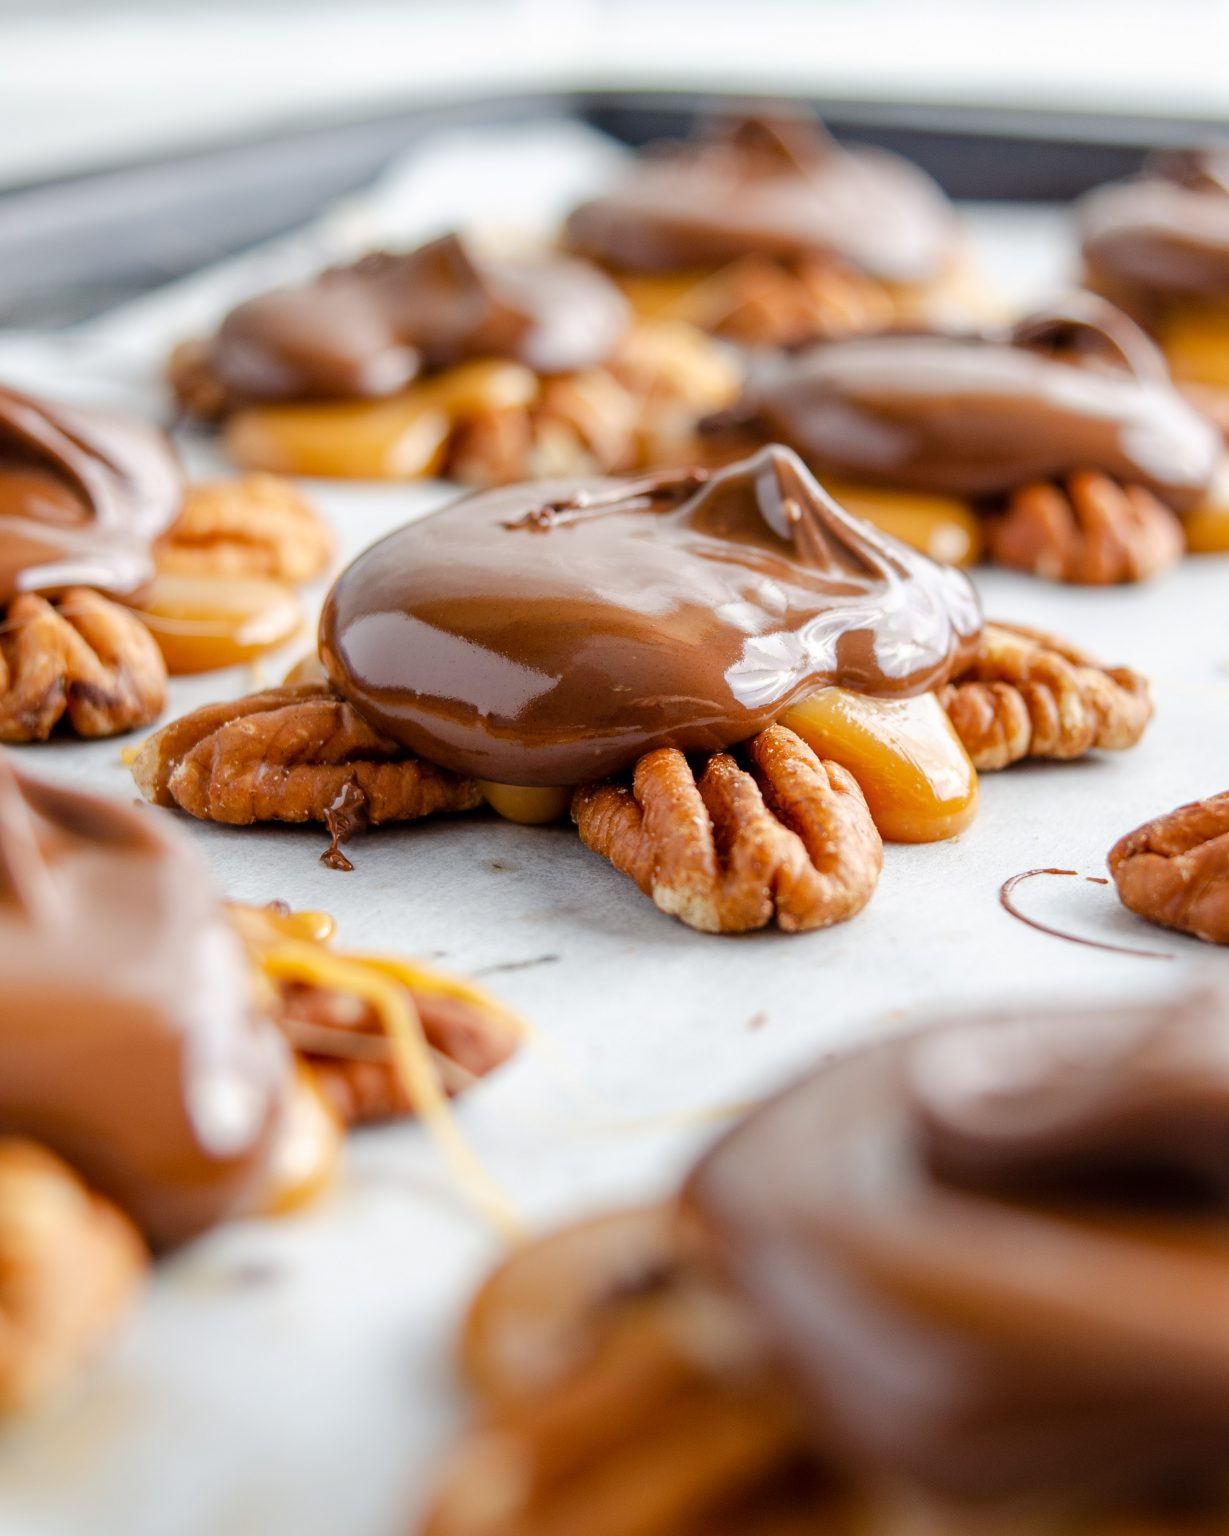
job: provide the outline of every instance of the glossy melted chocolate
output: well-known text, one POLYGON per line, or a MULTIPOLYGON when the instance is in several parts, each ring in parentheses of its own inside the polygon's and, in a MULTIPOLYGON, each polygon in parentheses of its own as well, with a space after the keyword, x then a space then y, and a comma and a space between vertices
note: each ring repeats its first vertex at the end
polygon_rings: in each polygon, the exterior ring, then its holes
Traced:
POLYGON ((517 785, 576 784, 622 770, 656 745, 711 752, 749 738, 801 697, 827 684, 888 697, 934 688, 966 661, 981 626, 979 608, 968 579, 879 533, 832 502, 789 450, 770 448, 718 472, 671 472, 634 479, 542 482, 479 493, 396 532, 359 557, 337 581, 321 619, 321 654, 331 679, 374 725, 429 759, 465 774, 517 785))
POLYGON ((1091 469, 1149 489, 1179 511, 1204 494, 1223 452, 1217 431, 1173 388, 1160 355, 1145 334, 1121 312, 1092 295, 1075 295, 1061 307, 1035 315, 1003 337, 954 337, 927 334, 889 335, 830 342, 784 359, 748 388, 736 410, 705 425, 718 433, 729 424, 793 446, 818 472, 904 489, 978 498, 1008 493, 1024 484, 1091 469))
POLYGON ((178 1243, 222 1219, 241 1205, 263 1167, 291 1071, 282 1037, 255 1009, 249 966, 195 850, 157 816, 26 778, 0 756, 0 1133, 23 1135, 45 1144, 73 1164, 86 1181, 128 1211, 156 1248, 178 1243))
POLYGON ((1023 1014, 941 1030, 866 1051, 816 1073, 747 1120, 702 1161, 686 1189, 685 1205, 725 1272, 750 1303, 810 1408, 821 1453, 882 1479, 912 1481, 944 1494, 1021 1501, 1226 1493, 1229 1448, 1229 999, 1201 993, 1178 1003, 1091 1013, 1023 1014))
POLYGON ((22 591, 52 592, 71 586, 84 586, 122 597, 135 595, 153 576, 152 541, 172 523, 179 510, 183 488, 178 462, 165 435, 137 421, 93 410, 55 405, 0 387, 0 605, 22 591))
POLYGON ((301 286, 276 290, 242 304, 226 317, 211 348, 212 371, 235 401, 378 398, 396 393, 425 371, 487 356, 513 359, 543 374, 570 372, 603 363, 629 324, 630 310, 616 287, 600 270, 573 258, 551 256, 517 259, 478 258, 453 234, 407 254, 374 254, 351 266, 332 269, 301 286))
POLYGON ((886 281, 913 282, 935 277, 951 253, 955 232, 954 217, 941 191, 921 170, 893 154, 864 146, 839 147, 811 117, 749 118, 717 125, 692 143, 664 146, 639 158, 626 178, 606 195, 580 205, 567 220, 567 238, 575 250, 627 271, 663 272, 722 263, 751 253, 786 259, 815 258, 839 261, 886 281))
POLYGON ((1229 145, 1215 145, 1204 149, 1150 156, 1140 178, 1099 188, 1083 199, 1077 209, 1083 253, 1091 282, 1145 317, 1152 301, 1173 298, 1229 298, 1229 145))

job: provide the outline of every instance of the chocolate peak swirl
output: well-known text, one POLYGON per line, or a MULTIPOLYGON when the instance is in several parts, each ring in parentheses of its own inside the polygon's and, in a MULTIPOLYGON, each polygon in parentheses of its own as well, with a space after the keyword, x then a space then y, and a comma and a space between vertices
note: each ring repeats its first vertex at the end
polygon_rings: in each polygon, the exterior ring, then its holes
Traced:
POLYGON ((769 1332, 779 1358, 809 1404, 820 1454, 877 1477, 916 1482, 944 1494, 1044 1504, 1229 1491, 1229 1339, 1225 1327, 1229 1270, 1229 1000, 1204 993, 1167 1006, 1016 1016, 947 1029, 866 1051, 814 1075, 753 1116, 702 1161, 685 1194, 701 1236, 769 1332))
POLYGON ((156 1247, 180 1242, 235 1211, 260 1173, 290 1076, 283 1039, 255 1010, 248 965, 194 849, 149 814, 25 778, 0 756, 0 1134, 24 1135, 47 1145, 74 1165, 87 1182, 125 1208, 156 1247))
POLYGON ((630 313, 624 299, 606 276, 589 264, 565 257, 487 258, 474 255, 455 234, 406 254, 373 254, 353 265, 331 269, 303 285, 275 290, 240 305, 225 318, 211 349, 212 368, 223 387, 237 401, 374 398, 395 394, 427 369, 443 368, 468 359, 494 356, 514 359, 543 374, 563 373, 603 363, 628 326, 630 313))
POLYGON ((832 342, 783 359, 749 386, 735 411, 705 424, 718 433, 731 422, 792 446, 818 471, 894 487, 977 498, 1006 494, 1022 485, 1091 469, 1146 488, 1179 511, 1205 492, 1222 454, 1218 433, 1173 387, 1153 344, 1131 320, 1104 301, 1082 293, 998 336, 887 335, 832 342))
POLYGON ((1150 156, 1139 178, 1102 187, 1082 198, 1077 211, 1084 255, 1092 282, 1146 317, 1150 301, 1171 298, 1225 297, 1229 292, 1229 145, 1217 144, 1200 149, 1150 156))
POLYGON ((574 249, 626 271, 665 271, 722 263, 751 253, 785 259, 818 258, 840 261, 887 281, 918 281, 934 276, 950 253, 954 235, 953 214, 939 189, 920 169, 887 152, 863 146, 839 147, 811 117, 775 115, 714 123, 692 143, 664 146, 640 157, 614 191, 579 206, 568 219, 567 236, 574 249))
POLYGON ((153 576, 152 543, 178 515, 183 489, 179 467, 167 438, 138 421, 98 411, 55 405, 0 387, 0 605, 23 591, 52 592, 72 586, 88 586, 120 597, 135 595, 153 576))
POLYGON ((637 479, 540 482, 476 494, 392 534, 354 561, 331 592, 321 623, 321 654, 331 679, 371 723, 423 756, 461 773, 513 784, 576 784, 619 771, 659 744, 708 753, 751 737, 798 699, 829 683, 875 695, 911 695, 938 685, 962 664, 981 626, 977 602, 968 580, 879 533, 832 502, 791 452, 774 446, 716 473, 672 472, 637 479))

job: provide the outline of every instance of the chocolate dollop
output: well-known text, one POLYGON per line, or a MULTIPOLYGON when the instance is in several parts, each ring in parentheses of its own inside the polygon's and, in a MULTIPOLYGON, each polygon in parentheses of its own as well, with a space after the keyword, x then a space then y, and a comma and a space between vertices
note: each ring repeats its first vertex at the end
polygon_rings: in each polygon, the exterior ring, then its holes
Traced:
POLYGON ((1024 1013, 949 1027, 868 1050, 819 1071, 749 1118, 702 1161, 687 1187, 684 1203, 701 1239, 772 1337, 775 1353, 807 1404, 821 1455, 868 1473, 960 1497, 1027 1501, 1121 1499, 1229 1491, 1229 1343, 1223 1326, 1229 1271, 1229 999, 1204 992, 1174 1003, 1089 1012, 1024 1013))
POLYGON ((977 498, 1004 494, 1026 483, 1091 469, 1146 488, 1179 510, 1195 502, 1211 482, 1222 452, 1218 433, 1173 387, 1157 349, 1134 322, 1103 300, 1083 293, 1020 323, 1011 333, 960 337, 928 334, 887 335, 831 342, 782 359, 749 384, 735 411, 705 424, 718 433, 730 423, 795 448, 816 471, 887 486, 977 498))
POLYGON ((595 266, 569 257, 486 258, 475 254, 454 234, 405 254, 376 253, 352 265, 331 269, 303 285, 275 290, 241 304, 225 318, 211 348, 211 368, 222 386, 236 401, 378 398, 398 392, 423 372, 475 358, 508 357, 544 374, 569 372, 603 363, 628 326, 631 311, 613 283, 595 266))
POLYGON ((178 463, 165 435, 135 420, 95 410, 51 404, 0 386, 0 605, 23 591, 53 591, 81 585, 122 597, 136 594, 153 576, 152 541, 170 525, 178 513, 184 489, 178 463))
POLYGON ((621 770, 659 744, 710 752, 751 737, 799 698, 829 683, 874 695, 908 695, 939 685, 967 659, 980 628, 980 610, 967 578, 890 539, 836 505, 787 449, 772 447, 718 472, 669 472, 632 479, 540 482, 476 494, 392 534, 357 559, 334 585, 321 620, 321 655, 332 681, 374 725, 427 758, 462 773, 516 785, 576 784, 621 770))
POLYGON ((256 1009, 248 964, 195 850, 161 819, 131 808, 26 778, 0 756, 0 1131, 41 1141, 73 1164, 86 1181, 128 1211, 156 1248, 181 1242, 237 1210, 263 1168, 290 1079, 290 1061, 280 1034, 256 1009))
POLYGON ((1220 144, 1181 152, 1170 152, 1150 157, 1138 179, 1104 186, 1087 195, 1076 208, 1083 253, 1091 281, 1146 318, 1151 302, 1171 298, 1229 297, 1229 145, 1220 144))
POLYGON ((816 258, 840 261, 885 281, 914 282, 934 277, 952 251, 955 224, 951 209, 938 186, 917 167, 890 153, 865 146, 839 147, 810 116, 773 115, 713 123, 693 142, 663 146, 640 157, 625 178, 610 193, 580 205, 567 220, 567 238, 574 249, 626 271, 668 271, 725 262, 751 253, 784 259, 816 258))

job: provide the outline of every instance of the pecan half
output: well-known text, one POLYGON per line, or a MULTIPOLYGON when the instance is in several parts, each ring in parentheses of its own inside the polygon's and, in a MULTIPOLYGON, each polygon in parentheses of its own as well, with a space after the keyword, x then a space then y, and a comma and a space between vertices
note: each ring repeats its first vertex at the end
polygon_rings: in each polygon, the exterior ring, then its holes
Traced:
MULTIPOLYGON (((327 1102, 344 1126, 353 1126, 411 1114, 415 1111, 393 1059, 391 1048, 374 1007, 351 994, 294 982, 279 984, 278 1019, 289 1040, 310 1067, 327 1102)), ((441 1086, 453 1097, 506 1060, 516 1048, 517 1038, 504 1019, 484 1011, 476 1001, 430 994, 407 986, 430 1047, 441 1086)))
POLYGON ((1206 799, 1188 803, 1133 830, 1118 841, 1108 854, 1108 865, 1122 902, 1129 910, 1156 924, 1186 932, 1209 942, 1229 945, 1229 790, 1206 799))
POLYGON ((219 577, 265 576, 296 584, 313 580, 326 570, 333 551, 333 538, 326 524, 291 483, 274 475, 254 473, 237 479, 200 484, 187 489, 178 518, 156 546, 158 569, 179 574, 219 577))
POLYGON ((1119 484, 1102 473, 1088 471, 1070 475, 1063 485, 1042 482, 1025 485, 1012 495, 1004 511, 987 519, 987 554, 993 562, 1055 581, 1078 584, 1105 585, 1144 581, 1175 563, 1185 551, 1182 523, 1173 511, 1143 486, 1119 484))
POLYGON ((747 744, 752 771, 744 771, 727 752, 712 756, 696 780, 684 754, 666 747, 646 754, 635 766, 631 789, 615 782, 581 787, 573 797, 572 814, 584 843, 631 877, 661 910, 702 931, 726 933, 759 929, 775 919, 784 931, 803 931, 843 921, 863 908, 876 886, 882 863, 882 844, 858 784, 843 767, 819 759, 791 730, 772 725, 747 744))
POLYGON ((449 475, 468 484, 487 485, 511 483, 525 479, 622 472, 637 466, 638 404, 630 393, 607 369, 597 369, 546 381, 537 400, 529 405, 515 405, 481 412, 458 426, 447 462, 449 475))
POLYGON ((34 593, 20 594, 11 601, 0 623, 0 741, 14 743, 46 740, 63 719, 79 737, 112 736, 149 724, 165 707, 167 671, 160 651, 146 626, 133 613, 94 591, 73 588, 54 603, 34 593))
POLYGON ((145 1247, 129 1221, 112 1204, 89 1191, 66 1164, 42 1147, 23 1139, 0 1139, 0 1416, 33 1406, 76 1370, 113 1330, 140 1288, 147 1262, 145 1247))
POLYGON ((465 811, 481 804, 479 786, 411 755, 404 747, 373 730, 349 704, 319 682, 275 687, 239 699, 207 706, 167 725, 146 741, 132 766, 133 775, 144 797, 155 804, 178 807, 199 818, 241 826, 260 821, 324 821, 346 785, 354 785, 364 796, 370 823, 420 818, 440 811, 465 811))
POLYGON ((612 474, 659 463, 690 446, 696 415, 728 404, 738 392, 740 373, 726 349, 692 326, 678 322, 645 323, 632 327, 605 367, 543 380, 535 401, 481 412, 458 425, 448 459, 448 474, 466 483, 482 485, 585 474, 612 474))
POLYGON ((895 306, 890 292, 873 277, 836 263, 805 261, 792 265, 754 254, 720 268, 684 294, 679 309, 680 317, 704 330, 746 346, 792 347, 811 341, 879 331, 889 327, 895 318, 895 306))
POLYGON ((1024 627, 989 622, 983 629, 975 659, 965 671, 937 691, 939 697, 975 766, 980 770, 1000 769, 1027 757, 1073 759, 1093 749, 1120 750, 1134 745, 1141 737, 1154 711, 1147 679, 1125 667, 1107 668, 1061 639, 1024 627))

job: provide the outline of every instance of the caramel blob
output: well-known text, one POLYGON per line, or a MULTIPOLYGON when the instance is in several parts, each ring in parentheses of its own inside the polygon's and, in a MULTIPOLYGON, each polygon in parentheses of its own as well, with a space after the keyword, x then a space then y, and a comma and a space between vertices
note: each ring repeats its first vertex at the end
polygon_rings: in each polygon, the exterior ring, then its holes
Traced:
POLYGON ((265 405, 238 411, 224 427, 228 450, 240 466, 278 473, 361 479, 415 479, 439 473, 450 438, 459 425, 479 415, 528 406, 538 397, 538 378, 521 364, 490 359, 458 365, 412 385, 403 393, 388 400, 337 403, 265 405))
POLYGON ((320 653, 331 679, 373 725, 435 763, 497 784, 578 785, 621 770, 658 745, 712 753, 753 736, 793 703, 827 684, 890 698, 919 693, 939 685, 968 659, 982 620, 968 579, 883 536, 836 505, 788 450, 772 448, 717 472, 665 473, 638 479, 543 482, 474 495, 392 534, 357 559, 334 585, 321 619, 320 653))
POLYGON ((488 781, 479 781, 484 799, 503 818, 516 823, 528 825, 544 825, 564 818, 568 813, 572 791, 567 787, 541 786, 536 787, 501 784, 488 781))
POLYGON ((979 800, 978 776, 945 711, 933 694, 902 700, 874 699, 835 687, 821 690, 786 711, 779 722, 797 733, 821 758, 833 760, 850 771, 861 787, 880 835, 887 841, 917 843, 946 840, 966 830, 976 818, 979 800))
POLYGON ((823 481, 828 492, 850 512, 864 518, 882 531, 920 551, 940 563, 967 566, 977 564, 982 552, 982 521, 974 507, 966 500, 956 497, 905 491, 861 484, 828 477, 823 481))
POLYGON ((190 674, 242 663, 291 641, 304 623, 304 609, 293 590, 281 582, 258 577, 226 578, 195 577, 163 572, 156 576, 136 608, 138 613, 152 633, 172 675, 190 674))
POLYGON ((1186 513, 1182 521, 1188 549, 1192 553, 1229 553, 1229 460, 1224 460, 1218 468, 1206 497, 1186 513))
POLYGON ((292 1214, 317 1200, 334 1181, 342 1152, 344 1134, 338 1119, 326 1102, 308 1064, 298 1063, 289 1102, 271 1152, 259 1202, 261 1213, 272 1216, 292 1214))

